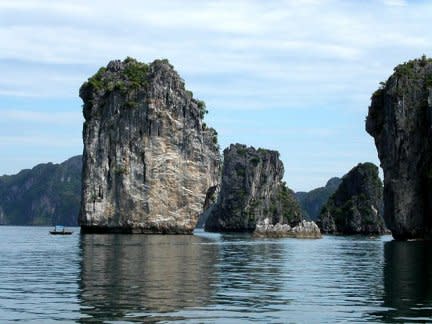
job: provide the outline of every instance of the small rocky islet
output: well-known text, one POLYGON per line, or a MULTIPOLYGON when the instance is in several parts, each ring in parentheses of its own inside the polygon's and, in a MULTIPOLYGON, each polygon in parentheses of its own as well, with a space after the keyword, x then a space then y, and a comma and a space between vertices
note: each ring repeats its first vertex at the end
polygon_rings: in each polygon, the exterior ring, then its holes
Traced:
POLYGON ((321 210, 321 213, 318 220, 318 225, 323 233, 350 235, 356 234, 371 235, 379 235, 384 234, 386 230, 383 219, 383 186, 378 174, 378 167, 371 163, 360 163, 346 174, 335 192, 328 200, 321 210))
POLYGON ((194 98, 192 92, 186 90, 184 82, 167 60, 156 60, 150 64, 141 63, 130 57, 123 61, 117 60, 110 62, 81 86, 80 95, 84 102, 83 109, 85 120, 83 134, 84 143, 81 206, 79 221, 83 232, 165 233, 176 234, 189 234, 193 231, 204 205, 207 191, 217 185, 220 172, 220 158, 216 131, 206 126, 203 120, 206 110, 205 103, 194 98))
MULTIPOLYGON (((79 221, 83 232, 112 232, 185 234, 192 233, 202 212, 208 209, 207 230, 230 231, 254 231, 259 224, 296 226, 302 221, 301 212, 293 193, 281 180, 283 176, 283 166, 278 152, 261 149, 256 150, 242 145, 235 145, 226 150, 222 167, 216 131, 202 122, 207 109, 202 101, 195 99, 173 67, 167 60, 158 60, 146 65, 129 57, 123 61, 112 61, 84 83, 80 90, 85 120, 83 134, 84 145, 81 207, 79 221)), ((297 231, 313 229, 319 231, 317 227, 297 227, 297 231)))
POLYGON ((282 180, 284 173, 284 167, 282 162, 279 158, 279 152, 265 149, 257 149, 240 144, 234 144, 224 150, 223 167, 220 191, 217 200, 208 210, 208 215, 204 230, 212 232, 252 232, 259 236, 317 238, 321 236, 319 229, 313 222, 305 222, 302 218, 302 212, 293 192, 286 185, 282 180))

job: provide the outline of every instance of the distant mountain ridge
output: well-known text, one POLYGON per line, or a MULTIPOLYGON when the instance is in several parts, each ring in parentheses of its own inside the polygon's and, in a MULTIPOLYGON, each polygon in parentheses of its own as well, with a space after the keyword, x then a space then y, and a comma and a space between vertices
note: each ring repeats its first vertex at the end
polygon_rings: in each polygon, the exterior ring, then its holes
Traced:
POLYGON ((309 219, 315 221, 317 220, 320 214, 322 208, 329 198, 337 189, 341 182, 341 179, 337 177, 333 177, 326 183, 325 187, 320 187, 312 190, 308 192, 296 192, 295 194, 298 201, 306 219, 309 219))
POLYGON ((61 224, 69 226, 77 225, 81 196, 81 182, 82 156, 78 155, 71 158, 60 164, 46 163, 37 165, 31 169, 26 169, 21 171, 17 174, 0 176, 0 225, 48 225, 61 224))

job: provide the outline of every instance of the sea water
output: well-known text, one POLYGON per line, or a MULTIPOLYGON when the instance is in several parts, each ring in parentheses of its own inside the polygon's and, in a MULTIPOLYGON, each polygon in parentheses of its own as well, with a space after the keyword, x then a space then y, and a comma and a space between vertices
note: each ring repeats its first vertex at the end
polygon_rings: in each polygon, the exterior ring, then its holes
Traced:
POLYGON ((16 227, 2 226, 0 232, 0 323, 16 322, 33 323, 75 322, 83 323, 92 322, 120 323, 141 322, 230 323, 287 323, 432 322, 432 245, 428 242, 394 242, 390 236, 374 237, 359 237, 325 236, 320 240, 282 239, 258 239, 246 234, 213 234, 197 231, 194 236, 154 235, 80 235, 78 227, 71 236, 50 236, 48 227, 16 227))

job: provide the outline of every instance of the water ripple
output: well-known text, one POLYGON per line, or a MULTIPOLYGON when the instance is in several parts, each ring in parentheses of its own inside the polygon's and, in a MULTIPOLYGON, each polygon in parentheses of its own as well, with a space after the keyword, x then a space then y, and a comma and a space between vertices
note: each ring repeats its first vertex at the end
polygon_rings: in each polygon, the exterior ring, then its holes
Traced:
POLYGON ((246 234, 238 235, 209 234, 200 232, 193 236, 79 235, 77 228, 71 237, 53 237, 48 235, 48 228, 0 227, 0 235, 4 247, 0 252, 0 322, 50 323, 55 322, 78 322, 131 323, 135 322, 236 323, 262 322, 269 323, 291 322, 295 323, 432 322, 432 246, 425 242, 392 242, 389 237, 374 239, 356 237, 325 237, 321 240, 272 239, 255 239, 246 234))

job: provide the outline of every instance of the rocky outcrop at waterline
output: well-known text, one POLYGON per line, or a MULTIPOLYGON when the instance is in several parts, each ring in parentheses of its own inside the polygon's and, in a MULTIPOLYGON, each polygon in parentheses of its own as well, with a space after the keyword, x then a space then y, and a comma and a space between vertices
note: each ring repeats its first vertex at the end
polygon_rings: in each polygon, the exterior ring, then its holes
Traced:
POLYGON ((392 74, 372 96, 366 123, 366 131, 373 136, 384 173, 384 216, 388 227, 391 231, 395 239, 432 238, 432 60, 424 57, 420 59, 413 60, 397 66, 392 74))
POLYGON ((299 238, 312 239, 321 238, 321 232, 319 228, 315 222, 303 220, 295 226, 291 226, 287 224, 281 224, 279 223, 274 225, 270 224, 265 220, 264 224, 258 224, 254 232, 254 237, 272 237, 276 238, 283 237, 299 238))
POLYGON ((255 230, 257 225, 262 224, 267 220, 270 225, 281 224, 297 225, 302 219, 300 208, 293 193, 282 180, 284 172, 284 168, 278 152, 264 149, 256 149, 239 144, 235 144, 224 150, 224 160, 221 187, 217 202, 209 210, 209 216, 205 225, 206 231, 221 232, 251 232, 255 230))
POLYGON ((83 111, 85 119, 83 134, 84 145, 82 187, 82 200, 79 221, 83 232, 173 233, 192 233, 205 202, 207 191, 218 183, 220 159, 216 130, 207 127, 203 120, 206 110, 204 103, 193 98, 192 92, 186 90, 184 82, 167 60, 157 60, 148 65, 127 57, 124 61, 112 61, 84 83, 79 92, 84 102, 83 111))
POLYGON ((365 235, 382 234, 385 232, 384 222, 382 216, 383 203, 382 198, 383 186, 378 174, 378 167, 371 163, 360 163, 346 174, 342 179, 342 181, 335 193, 329 199, 322 209, 318 223, 323 233, 340 234, 361 234, 365 235))

